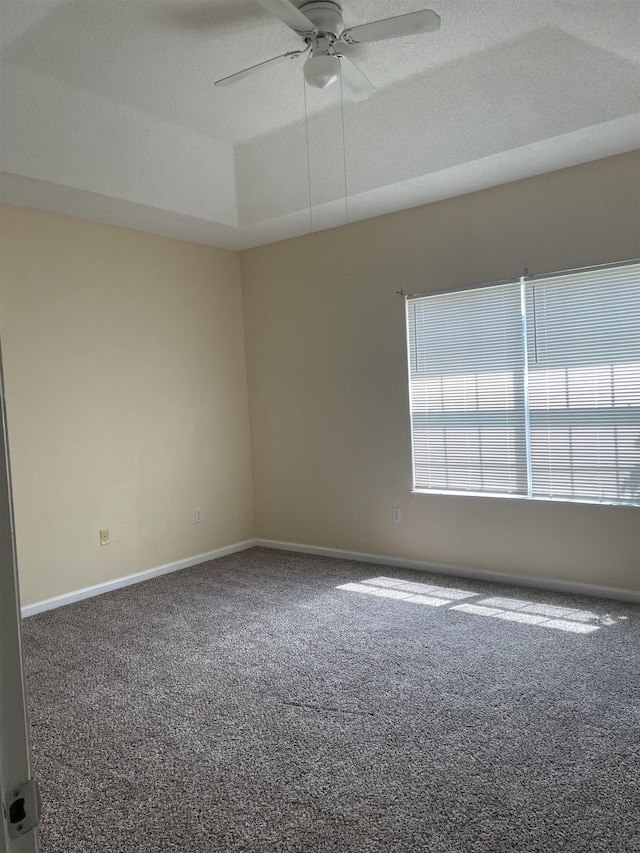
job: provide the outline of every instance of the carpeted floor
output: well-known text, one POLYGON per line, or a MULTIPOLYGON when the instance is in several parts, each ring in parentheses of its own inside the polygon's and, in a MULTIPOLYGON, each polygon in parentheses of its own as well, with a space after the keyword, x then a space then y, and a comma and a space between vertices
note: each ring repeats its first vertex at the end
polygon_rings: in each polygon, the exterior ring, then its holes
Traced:
POLYGON ((623 604, 257 548, 26 619, 24 629, 35 766, 43 790, 42 853, 137 853, 247 851, 258 853, 503 853, 638 853, 640 849, 640 606, 623 604))

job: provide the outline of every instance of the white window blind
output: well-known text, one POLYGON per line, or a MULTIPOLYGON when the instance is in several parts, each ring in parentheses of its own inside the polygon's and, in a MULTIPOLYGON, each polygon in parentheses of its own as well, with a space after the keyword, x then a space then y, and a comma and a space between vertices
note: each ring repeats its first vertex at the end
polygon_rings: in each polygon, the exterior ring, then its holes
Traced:
POLYGON ((468 291, 424 297, 408 301, 408 338, 415 488, 477 493, 522 494, 527 488, 525 433, 521 295, 517 286, 500 285, 468 291))
POLYGON ((640 263, 631 263, 449 293, 407 298, 407 327, 414 475, 414 489, 427 491, 503 495, 553 499, 640 504, 640 263))
POLYGON ((640 502, 640 263, 541 279, 527 284, 527 312, 532 484, 534 496, 588 499, 621 502, 640 502))

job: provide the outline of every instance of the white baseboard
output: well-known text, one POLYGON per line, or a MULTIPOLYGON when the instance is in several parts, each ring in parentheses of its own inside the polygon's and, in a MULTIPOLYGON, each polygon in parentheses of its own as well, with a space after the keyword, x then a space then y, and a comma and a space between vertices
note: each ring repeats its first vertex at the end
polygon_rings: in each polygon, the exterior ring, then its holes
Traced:
POLYGON ((255 539, 253 545, 275 549, 313 554, 427 572, 485 580, 521 586, 576 594, 593 597, 640 603, 640 591, 573 581, 542 577, 517 575, 455 565, 441 564, 324 547, 262 539, 255 539))
POLYGON ((342 559, 454 576, 465 577, 594 597, 640 603, 640 591, 598 585, 580 582, 540 577, 515 575, 455 565, 441 564, 346 550, 264 539, 250 539, 225 547, 133 574, 87 587, 22 607, 21 612, 23 618, 136 583, 258 546, 280 550, 314 554, 342 559))
POLYGON ((84 599, 95 596, 123 587, 141 582, 162 575, 173 572, 228 555, 248 549, 256 545, 256 540, 251 539, 205 553, 146 570, 141 572, 100 583, 22 607, 21 614, 23 618, 84 599))

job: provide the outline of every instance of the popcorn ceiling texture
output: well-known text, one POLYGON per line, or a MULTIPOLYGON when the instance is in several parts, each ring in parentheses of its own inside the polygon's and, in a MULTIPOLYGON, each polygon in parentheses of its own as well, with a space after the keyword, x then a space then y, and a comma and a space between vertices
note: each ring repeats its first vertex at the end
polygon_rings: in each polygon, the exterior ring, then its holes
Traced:
POLYGON ((640 610, 638 606, 390 568, 379 581, 380 566, 257 548, 29 618, 23 623, 35 766, 43 790, 42 853, 163 853, 168 850, 195 853, 415 853, 637 853, 640 849, 640 657, 640 610), (590 634, 566 628, 566 624, 591 626, 590 634), (521 614, 517 620, 495 617, 496 612, 521 614), (377 594, 359 594, 365 586, 377 594))
MULTIPOLYGON (((228 88, 213 89, 215 79, 300 46, 298 36, 251 0, 100 0, 47 1, 1 0, 3 77, 1 169, 12 177, 3 188, 3 200, 236 249, 297 235, 309 229, 308 166, 313 205, 331 204, 344 197, 344 167, 339 86, 322 92, 303 89, 302 62, 283 63, 228 88), (307 163, 304 98, 309 116, 310 159, 307 163)), ((640 6, 624 0, 579 3, 560 0, 439 0, 432 4, 443 20, 440 32, 346 49, 379 90, 369 101, 344 106, 348 192, 354 201, 353 216, 364 218, 434 200, 436 189, 423 181, 438 176, 438 197, 442 198, 638 148, 640 6), (486 158, 500 157, 498 167, 486 172, 486 158)), ((343 0, 347 26, 422 8, 425 0, 343 0)), ((343 204, 328 212, 322 227, 344 224, 343 204)))

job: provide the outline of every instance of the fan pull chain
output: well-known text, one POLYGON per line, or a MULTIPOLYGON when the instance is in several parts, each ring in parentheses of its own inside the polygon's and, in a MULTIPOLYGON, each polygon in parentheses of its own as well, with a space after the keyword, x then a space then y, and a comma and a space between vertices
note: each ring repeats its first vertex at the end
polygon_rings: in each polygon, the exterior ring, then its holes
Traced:
POLYGON ((307 166, 308 187, 309 207, 309 222, 310 234, 313 235, 313 213, 311 181, 310 160, 309 125, 308 127, 308 112, 306 90, 306 82, 303 76, 302 78, 303 94, 304 102, 305 124, 306 144, 307 166))
POLYGON ((310 155, 309 126, 306 87, 306 81, 302 75, 302 81, 304 104, 307 165, 308 190, 309 206, 309 238, 311 242, 311 262, 312 276, 314 284, 316 279, 316 268, 314 246, 313 217, 312 187, 311 182, 310 155))
POLYGON ((347 277, 351 278, 352 273, 351 264, 351 258, 349 234, 349 223, 348 190, 347 168, 346 139, 344 112, 344 92, 342 70, 342 63, 340 66, 341 111, 342 140, 343 152, 344 187, 345 203, 345 234, 346 248, 347 270, 347 277))

